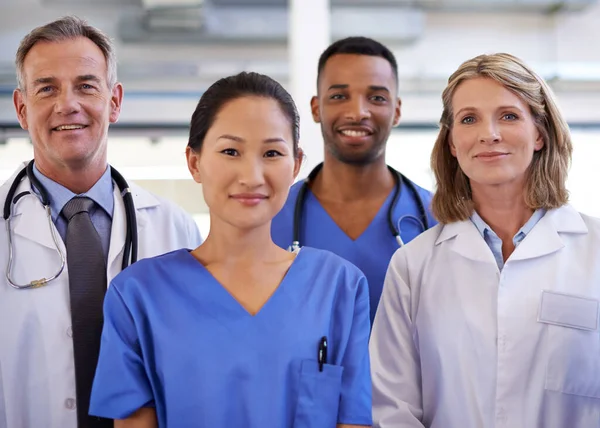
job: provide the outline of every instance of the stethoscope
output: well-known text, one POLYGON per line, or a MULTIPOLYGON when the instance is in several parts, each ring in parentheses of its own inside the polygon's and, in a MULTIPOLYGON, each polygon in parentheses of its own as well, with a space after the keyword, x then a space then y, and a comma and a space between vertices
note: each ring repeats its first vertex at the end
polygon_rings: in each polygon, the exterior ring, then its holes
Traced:
MULTIPOLYGON (((9 250, 6 277, 10 285, 16 289, 26 289, 42 287, 60 276, 64 269, 66 262, 66 257, 59 244, 57 233, 52 221, 50 203, 47 191, 37 178, 33 172, 33 160, 18 173, 10 188, 5 201, 3 217, 6 222, 9 250), (18 186, 26 175, 33 186, 39 194, 41 202, 45 209, 53 241, 61 260, 59 269, 53 276, 32 281, 27 284, 18 284, 12 280, 11 275, 13 259, 12 231, 10 225, 12 213, 11 209, 25 196, 34 194, 28 190, 15 195, 18 186)), ((125 208, 127 227, 122 269, 137 261, 138 243, 137 223, 132 194, 128 184, 119 172, 111 167, 111 177, 118 187, 124 202, 125 208)))
MULTIPOLYGON (((425 232, 429 227, 429 222, 426 211, 425 205, 414 184, 400 173, 392 167, 388 166, 394 177, 395 181, 395 188, 392 202, 388 208, 387 217, 388 225, 392 235, 396 240, 400 248, 405 245, 401 235, 401 223, 405 220, 410 220, 416 222, 425 232), (400 218, 396 225, 393 220, 394 211, 400 196, 402 184, 406 185, 413 195, 419 211, 419 215, 420 219, 412 215, 405 215, 400 218)), ((300 248, 301 222, 303 209, 306 199, 307 191, 309 187, 309 183, 316 178, 323 166, 323 163, 319 163, 310 173, 303 183, 298 193, 294 211, 293 228, 293 240, 292 244, 288 249, 293 252, 297 252, 300 248)))

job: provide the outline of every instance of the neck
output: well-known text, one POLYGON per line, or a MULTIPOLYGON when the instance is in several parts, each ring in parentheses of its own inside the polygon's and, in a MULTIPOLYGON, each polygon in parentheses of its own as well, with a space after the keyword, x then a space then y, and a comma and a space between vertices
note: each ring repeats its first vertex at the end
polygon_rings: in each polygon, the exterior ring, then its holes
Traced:
POLYGON ((80 194, 89 191, 105 172, 108 165, 105 158, 93 165, 88 164, 80 167, 72 167, 65 164, 58 166, 52 166, 40 160, 35 159, 35 164, 37 168, 42 174, 76 194, 80 194))
POLYGON ((472 192, 475 209, 482 218, 492 229, 504 243, 507 241, 511 242, 514 236, 533 214, 533 210, 526 205, 523 193, 524 186, 507 186, 503 188, 480 187, 472 184, 472 192))
POLYGON ((326 156, 322 169, 311 185, 311 190, 319 199, 340 202, 348 202, 357 200, 378 198, 389 193, 394 186, 394 178, 387 166, 383 157, 368 165, 356 165, 344 163, 336 159, 326 156))
POLYGON ((270 232, 271 223, 255 228, 245 230, 234 227, 212 216, 211 217, 209 233, 203 244, 194 251, 203 264, 222 263, 237 265, 254 265, 265 262, 273 261, 283 250, 273 243, 270 232))

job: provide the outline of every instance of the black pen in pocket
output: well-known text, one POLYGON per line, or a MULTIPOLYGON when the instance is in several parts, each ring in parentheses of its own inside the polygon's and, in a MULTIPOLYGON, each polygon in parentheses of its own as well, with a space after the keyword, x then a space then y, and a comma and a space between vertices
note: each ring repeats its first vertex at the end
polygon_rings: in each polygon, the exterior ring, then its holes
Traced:
POLYGON ((318 355, 319 371, 322 372, 323 370, 323 365, 328 363, 327 362, 327 351, 328 345, 326 336, 323 336, 320 340, 318 350, 318 355))

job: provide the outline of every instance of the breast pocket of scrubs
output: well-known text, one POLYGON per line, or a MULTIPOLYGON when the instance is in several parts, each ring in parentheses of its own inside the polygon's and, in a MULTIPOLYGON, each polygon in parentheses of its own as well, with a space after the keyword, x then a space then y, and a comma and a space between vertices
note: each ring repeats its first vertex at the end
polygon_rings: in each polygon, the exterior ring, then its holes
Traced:
POLYGON ((546 375, 546 389, 559 392, 587 397, 600 398, 600 332, 598 327, 600 310, 600 302, 595 299, 579 296, 543 291, 542 296, 538 321, 548 324, 549 357, 546 375))
POLYGON ((302 360, 297 405, 293 428, 334 428, 337 423, 342 379, 343 367, 334 365, 324 364, 322 372, 319 369, 319 363, 315 360, 302 360))

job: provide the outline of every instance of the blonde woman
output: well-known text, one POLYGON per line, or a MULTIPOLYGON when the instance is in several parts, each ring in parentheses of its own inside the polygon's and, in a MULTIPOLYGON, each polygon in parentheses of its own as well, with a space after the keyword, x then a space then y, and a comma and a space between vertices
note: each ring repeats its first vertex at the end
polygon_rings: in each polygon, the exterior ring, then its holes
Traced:
POLYGON ((376 427, 480 428, 485 427, 536 428, 588 428, 600 425, 600 336, 598 325, 600 290, 600 221, 581 214, 569 205, 565 185, 572 149, 568 127, 547 84, 520 60, 508 54, 481 55, 462 64, 450 78, 443 95, 441 129, 430 160, 438 183, 432 210, 441 223, 395 253, 388 270, 382 298, 375 320, 370 347, 372 363, 374 419, 376 427))

